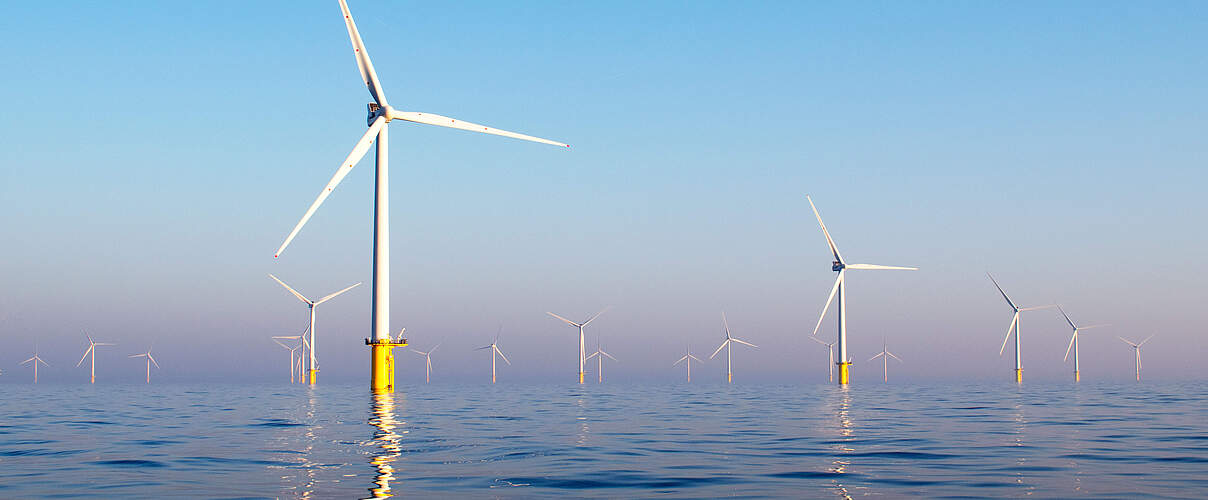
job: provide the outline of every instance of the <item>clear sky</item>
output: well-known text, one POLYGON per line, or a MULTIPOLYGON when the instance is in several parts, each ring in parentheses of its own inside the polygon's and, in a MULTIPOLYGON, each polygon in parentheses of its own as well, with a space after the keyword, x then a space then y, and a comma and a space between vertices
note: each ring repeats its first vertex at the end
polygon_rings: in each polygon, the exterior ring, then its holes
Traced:
MULTIPOLYGON (((1157 379, 1207 376, 1205 189, 1208 185, 1208 4, 1201 2, 780 2, 417 3, 355 0, 350 4, 391 104, 569 142, 572 150, 401 122, 391 125, 393 321, 420 349, 441 341, 434 380, 483 381, 490 376, 484 346, 502 323, 500 346, 514 364, 500 369, 500 381, 573 381, 577 357, 574 330, 543 313, 580 318, 613 305, 590 329, 621 362, 605 369, 613 381, 679 381, 683 372, 669 367, 689 340, 699 357, 720 343, 722 309, 736 335, 761 346, 735 353, 736 381, 823 382, 827 352, 808 339, 833 280, 828 249, 804 197, 812 195, 847 260, 921 267, 917 272, 853 272, 849 280, 849 332, 855 382, 876 381, 881 367, 864 362, 885 340, 907 362, 892 369, 904 380, 1009 379, 1013 360, 996 352, 1012 314, 984 274, 989 269, 1020 304, 1062 303, 1077 321, 1113 323, 1083 338, 1083 380, 1131 377, 1132 351, 1115 337, 1157 336, 1145 347, 1145 375, 1157 379)), ((367 284, 319 307, 318 341, 323 380, 366 381, 372 196, 371 156, 347 178, 278 261, 273 252, 364 130, 368 93, 360 82, 337 4, 329 2, 16 3, 0 19, 0 338, 0 381, 22 381, 36 339, 50 364, 45 380, 83 382, 87 372, 72 367, 86 346, 82 332, 117 343, 98 360, 101 381, 135 381, 143 365, 124 356, 154 347, 164 380, 272 380, 285 374, 286 355, 268 336, 298 334, 306 323, 306 307, 265 276, 271 272, 314 297, 362 280, 367 284)), ((1060 363, 1070 331, 1054 310, 1023 317, 1024 365, 1030 379, 1066 379, 1072 367, 1060 363)), ((422 380, 422 358, 401 354, 400 382, 422 380)), ((724 378, 724 360, 693 369, 701 381, 724 378)), ((819 336, 835 337, 830 317, 819 336)))

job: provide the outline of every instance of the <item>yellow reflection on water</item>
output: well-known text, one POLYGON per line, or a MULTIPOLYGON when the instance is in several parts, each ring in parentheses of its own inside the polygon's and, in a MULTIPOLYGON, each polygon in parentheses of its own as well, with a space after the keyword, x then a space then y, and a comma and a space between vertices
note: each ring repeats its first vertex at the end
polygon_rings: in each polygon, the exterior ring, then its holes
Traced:
POLYGON ((396 432, 396 428, 403 426, 405 422, 396 419, 396 402, 394 393, 383 392, 373 394, 369 424, 376 427, 372 441, 368 444, 372 446, 370 463, 376 470, 376 475, 374 481, 375 486, 370 488, 371 498, 383 498, 393 496, 390 482, 396 479, 393 463, 401 454, 401 448, 400 443, 406 431, 396 432))
MULTIPOLYGON (((855 427, 851 417, 851 407, 852 403, 850 389, 845 386, 835 389, 839 391, 836 405, 836 417, 835 421, 837 434, 844 441, 835 445, 833 450, 841 456, 835 457, 828 471, 835 474, 846 474, 852 462, 841 455, 852 454, 856 450, 846 443, 855 439, 854 435, 855 427)), ((852 498, 849 490, 840 480, 841 476, 837 476, 832 482, 834 493, 841 497, 848 499, 852 498)))

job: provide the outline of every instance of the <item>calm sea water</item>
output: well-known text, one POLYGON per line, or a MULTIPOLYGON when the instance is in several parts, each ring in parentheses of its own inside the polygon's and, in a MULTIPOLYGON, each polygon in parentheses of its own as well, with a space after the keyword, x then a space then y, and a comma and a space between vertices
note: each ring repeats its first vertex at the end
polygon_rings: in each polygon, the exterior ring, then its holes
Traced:
POLYGON ((633 497, 637 496, 826 498, 835 496, 1024 497, 1208 497, 1208 392, 1201 383, 920 385, 796 386, 703 385, 611 386, 420 385, 375 398, 362 386, 150 386, 0 385, 0 499, 48 496, 143 497, 353 498, 391 495, 481 497, 633 497))

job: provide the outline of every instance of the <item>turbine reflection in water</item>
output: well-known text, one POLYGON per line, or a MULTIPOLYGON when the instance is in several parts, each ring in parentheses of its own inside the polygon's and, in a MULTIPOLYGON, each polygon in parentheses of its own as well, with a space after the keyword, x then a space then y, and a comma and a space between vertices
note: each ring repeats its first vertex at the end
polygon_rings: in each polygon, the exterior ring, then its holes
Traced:
POLYGON ((366 444, 372 447, 370 464, 376 469, 375 486, 369 489, 372 498, 381 498, 393 496, 390 485, 391 481, 395 479, 393 464, 401 454, 400 442, 407 431, 396 432, 395 428, 406 424, 395 418, 395 394, 388 392, 379 392, 372 394, 370 419, 368 423, 377 428, 373 435, 373 439, 366 444))
POLYGON ((843 474, 847 473, 852 461, 844 456, 855 452, 854 448, 850 447, 849 443, 855 440, 854 435, 854 426, 850 416, 851 404, 850 388, 845 385, 837 388, 839 392, 837 404, 836 419, 837 430, 840 440, 833 448, 838 455, 832 462, 832 467, 828 470, 836 475, 832 483, 838 496, 848 499, 852 498, 847 487, 841 480, 843 474))

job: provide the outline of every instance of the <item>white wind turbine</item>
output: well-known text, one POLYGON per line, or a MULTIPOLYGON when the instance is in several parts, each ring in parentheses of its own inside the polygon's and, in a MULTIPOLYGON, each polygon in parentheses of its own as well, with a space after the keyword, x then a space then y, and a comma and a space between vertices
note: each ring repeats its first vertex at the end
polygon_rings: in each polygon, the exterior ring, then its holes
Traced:
POLYGON ((38 381, 38 364, 40 363, 49 367, 49 364, 47 363, 39 357, 37 347, 36 347, 34 356, 20 363, 22 365, 33 362, 34 376, 34 383, 36 384, 38 381))
POLYGON ((564 322, 573 327, 577 327, 579 334, 578 340, 579 350, 579 364, 578 379, 580 384, 584 384, 585 366, 586 356, 585 345, 584 327, 598 317, 604 312, 608 310, 608 306, 605 309, 581 323, 577 323, 557 315, 551 312, 547 312, 547 314, 564 322))
POLYGON ((1079 332, 1088 329, 1109 326, 1108 324, 1098 324, 1078 327, 1059 304, 1057 307, 1073 330, 1072 336, 1065 355, 1063 362, 1069 359, 1071 348, 1073 352, 1074 372, 1074 379, 1076 382, 1080 381, 1079 346, 1079 332))
POLYGON ((690 344, 686 348, 685 355, 675 362, 672 366, 678 365, 681 361, 686 363, 687 377, 687 382, 691 382, 691 361, 694 360, 698 362, 702 362, 700 359, 691 354, 690 349, 690 344))
POLYGON ((315 301, 310 300, 273 275, 269 274, 270 278, 279 283, 300 300, 308 305, 309 313, 309 321, 307 329, 309 332, 309 341, 306 348, 309 352, 308 366, 309 368, 309 383, 315 384, 317 376, 317 365, 315 349, 315 327, 316 309, 317 305, 321 304, 347 291, 360 285, 360 282, 341 290, 323 297, 315 301))
POLYGON ((732 383, 732 343, 738 343, 743 344, 754 348, 758 348, 758 346, 742 340, 732 337, 728 327, 728 322, 723 311, 723 323, 725 330, 725 340, 710 357, 712 360, 723 348, 727 348, 727 382, 732 383))
POLYGON ((117 344, 109 343, 100 343, 94 342, 90 335, 85 333, 90 345, 80 360, 77 364, 77 368, 82 364, 83 360, 91 354, 90 369, 90 383, 95 383, 95 354, 97 346, 112 346, 117 344))
POLYGON ((610 354, 602 350, 600 346, 600 339, 597 335, 597 351, 587 356, 587 359, 594 357, 598 359, 598 383, 602 383, 603 379, 602 362, 603 357, 606 356, 615 361, 619 361, 610 354))
MULTIPOLYGON (((425 377, 425 382, 430 382, 430 374, 432 367, 430 355, 439 347, 440 343, 437 344, 437 345, 427 351, 421 351, 414 349, 411 350, 416 353, 424 356, 426 360, 425 377)), ((494 373, 493 375, 493 381, 494 379, 494 373)))
POLYGON ((879 353, 869 359, 870 362, 878 358, 879 357, 883 359, 884 371, 884 381, 886 384, 888 380, 887 373, 887 361, 889 357, 891 357, 900 362, 902 362, 902 360, 892 353, 887 350, 887 342, 883 342, 883 350, 879 353))
POLYGON ((1153 337, 1153 335, 1151 335, 1137 344, 1122 337, 1118 337, 1118 338, 1128 344, 1134 349, 1135 355, 1136 376, 1136 380, 1140 382, 1141 364, 1141 347, 1153 337))
POLYGON ((146 383, 149 384, 150 380, 150 369, 153 362, 156 368, 161 368, 151 354, 151 348, 147 352, 128 356, 130 358, 137 358, 141 357, 146 358, 146 383))
POLYGON ((492 343, 486 346, 478 348, 477 350, 490 349, 492 362, 491 364, 492 370, 492 375, 491 379, 493 384, 496 383, 496 354, 504 360, 510 366, 510 362, 497 346, 498 337, 498 333, 492 343))
POLYGON ((834 284, 812 335, 816 335, 833 299, 838 293, 839 301, 837 306, 838 312, 838 332, 839 384, 844 385, 849 384, 849 359, 847 342, 846 293, 845 274, 846 270, 915 270, 919 268, 913 267, 890 266, 869 264, 847 264, 842 257, 811 199, 807 194, 807 198, 822 230, 833 255, 832 270, 838 273, 834 284))
MULTIPOLYGON (((285 239, 274 255, 278 257, 334 189, 360 160, 366 155, 371 144, 377 138, 374 218, 374 232, 372 257, 373 289, 371 303, 372 344, 390 344, 389 327, 389 254, 388 189, 388 124, 392 119, 471 131, 560 146, 569 147, 565 144, 540 138, 497 129, 433 114, 397 110, 389 105, 372 63, 345 1, 340 0, 340 7, 350 38, 361 79, 367 86, 373 102, 368 104, 368 128, 294 228, 285 239)), ((379 370, 373 369, 374 377, 370 385, 375 388, 385 388, 387 381, 377 380, 379 370)), ((374 365, 385 362, 386 356, 375 353, 370 356, 374 365)))
POLYGON ((302 336, 273 336, 272 338, 274 342, 290 352, 290 360, 289 364, 290 378, 290 384, 295 383, 295 375, 297 366, 298 366, 295 360, 296 351, 304 345, 302 336), (298 345, 291 347, 279 341, 281 340, 297 340, 299 341, 298 345))
POLYGON ((833 374, 835 363, 834 358, 835 360, 834 349, 835 342, 827 343, 821 340, 816 337, 811 336, 810 339, 828 348, 829 356, 828 382, 833 382, 833 374))
POLYGON ((1010 339, 1013 331, 1015 338, 1015 374, 1017 383, 1022 383, 1021 346, 1019 332, 1019 323, 1021 312, 1035 310, 1051 308, 1056 307, 1055 304, 1022 308, 1016 305, 1005 293, 990 273, 987 274, 1006 301, 1013 309, 1014 313, 1012 321, 1007 330, 1006 336, 1000 350, 1000 357, 1005 350, 1005 346, 1010 339))

